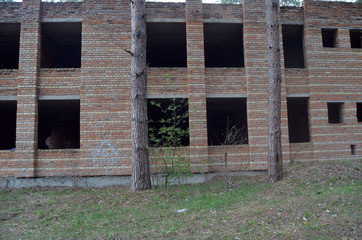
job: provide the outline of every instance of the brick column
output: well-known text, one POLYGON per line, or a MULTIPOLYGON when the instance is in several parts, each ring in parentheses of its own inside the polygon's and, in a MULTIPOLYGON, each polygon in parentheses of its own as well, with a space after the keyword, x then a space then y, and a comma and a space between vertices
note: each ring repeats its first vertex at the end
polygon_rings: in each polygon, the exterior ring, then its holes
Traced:
POLYGON ((186 24, 187 46, 188 83, 189 87, 189 113, 190 135, 190 154, 192 164, 193 162, 193 167, 200 168, 201 171, 207 171, 208 152, 207 133, 206 104, 205 70, 204 57, 204 48, 203 21, 202 0, 186 0, 186 24))
POLYGON ((266 20, 265 15, 265 0, 244 0, 243 3, 244 25, 244 41, 245 63, 247 86, 247 100, 248 122, 248 128, 250 152, 250 161, 252 170, 267 169, 268 135, 268 73, 267 50, 266 20))
POLYGON ((280 58, 281 70, 282 79, 281 88, 281 119, 282 141, 282 157, 283 163, 288 162, 290 162, 291 157, 290 154, 289 133, 288 126, 288 121, 287 100, 287 86, 286 82, 287 82, 285 71, 285 64, 283 43, 282 26, 282 21, 280 7, 279 10, 279 29, 280 35, 279 33, 280 45, 281 52, 280 54, 281 60, 280 58))
POLYGON ((36 177, 36 164, 38 121, 37 87, 38 70, 40 62, 40 18, 41 0, 24 0, 22 4, 20 43, 19 61, 18 82, 17 105, 16 149, 18 163, 18 172, 14 175, 25 177, 36 177))
POLYGON ((82 155, 78 170, 78 175, 124 175, 131 174, 131 131, 130 82, 130 54, 123 51, 131 48, 130 0, 110 0, 106 1, 88 0, 83 2, 82 43, 82 60, 81 93, 80 100, 81 104, 80 123, 81 149, 82 155))

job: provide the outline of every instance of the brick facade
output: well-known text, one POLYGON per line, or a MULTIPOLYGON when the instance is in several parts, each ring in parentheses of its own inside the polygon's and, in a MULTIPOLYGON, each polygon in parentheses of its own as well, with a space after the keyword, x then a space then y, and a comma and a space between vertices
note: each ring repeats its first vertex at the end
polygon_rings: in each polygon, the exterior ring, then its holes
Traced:
MULTIPOLYGON (((16 148, 0 150, 0 176, 8 177, 131 175, 131 156, 130 55, 123 49, 130 49, 131 29, 129 0, 111 0, 107 1, 85 0, 81 3, 43 3, 39 0, 23 0, 23 3, 0 3, 0 24, 20 23, 19 69, 0 69, 0 102, 17 101, 16 128, 16 148), (80 149, 38 149, 38 102, 44 100, 80 100, 80 149), (81 68, 41 68, 41 50, 42 23, 61 23, 66 22, 81 22, 81 68)), ((230 170, 265 170, 267 151, 267 120, 268 98, 267 45, 264 0, 244 0, 243 5, 211 4, 202 4, 201 0, 186 0, 186 3, 146 3, 147 21, 154 23, 171 22, 186 23, 187 68, 152 67, 148 69, 148 96, 159 98, 170 96, 189 98, 190 146, 179 148, 182 153, 189 153, 193 169, 197 171, 218 171, 223 168, 223 156, 227 151, 230 170), (247 110, 248 144, 229 146, 208 146, 207 99, 212 97, 221 98, 247 98, 247 110), (244 61, 244 67, 205 67, 204 23, 242 24, 244 61)), ((282 41, 282 126, 283 160, 286 162, 362 158, 362 122, 356 121, 357 102, 362 103, 362 48, 350 48, 350 30, 362 30, 362 4, 305 0, 303 8, 285 7, 280 8, 281 30, 283 25, 303 26, 304 68, 284 68, 283 45, 282 41), (310 142, 293 143, 289 141, 287 102, 289 98, 305 98, 308 103, 310 142), (327 103, 341 103, 342 123, 329 123, 327 103), (323 47, 321 29, 336 29, 336 48, 323 47)))

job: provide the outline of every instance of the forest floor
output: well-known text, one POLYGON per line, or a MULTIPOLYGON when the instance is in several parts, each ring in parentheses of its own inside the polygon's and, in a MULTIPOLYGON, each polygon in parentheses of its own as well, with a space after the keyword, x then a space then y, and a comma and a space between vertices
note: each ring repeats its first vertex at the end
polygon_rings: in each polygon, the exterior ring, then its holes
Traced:
POLYGON ((223 177, 215 178, 208 183, 193 185, 176 185, 166 188, 158 188, 138 193, 131 192, 129 187, 108 187, 97 189, 51 188, 0 189, 0 239, 362 239, 362 217, 361 213, 362 191, 362 160, 358 161, 342 161, 318 163, 298 163, 284 166, 285 175, 282 181, 275 183, 267 183, 265 175, 254 177, 232 177, 233 185, 229 185, 223 177))

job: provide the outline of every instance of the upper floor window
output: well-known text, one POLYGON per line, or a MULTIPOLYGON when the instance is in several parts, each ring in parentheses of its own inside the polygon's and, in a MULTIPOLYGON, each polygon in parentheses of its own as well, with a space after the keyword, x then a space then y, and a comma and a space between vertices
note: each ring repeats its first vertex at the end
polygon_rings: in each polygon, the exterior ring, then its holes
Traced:
POLYGON ((321 30, 322 34, 322 37, 323 47, 334 48, 338 47, 337 46, 336 40, 337 38, 337 29, 323 29, 321 30))
POLYGON ((81 68, 81 42, 82 22, 63 22, 61 23, 47 22, 41 24, 41 68, 81 68))

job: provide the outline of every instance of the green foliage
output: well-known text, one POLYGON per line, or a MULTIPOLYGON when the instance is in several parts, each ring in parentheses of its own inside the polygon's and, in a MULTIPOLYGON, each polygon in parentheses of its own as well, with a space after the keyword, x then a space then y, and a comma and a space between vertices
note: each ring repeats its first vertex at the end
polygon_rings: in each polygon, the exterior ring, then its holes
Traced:
POLYGON ((151 101, 151 106, 155 107, 161 112, 163 117, 159 119, 150 119, 149 122, 150 127, 149 128, 149 147, 177 147, 182 146, 182 139, 189 136, 189 131, 187 126, 186 130, 183 126, 188 123, 188 103, 186 99, 180 99, 172 98, 170 104, 153 101, 151 101))
POLYGON ((152 155, 151 162, 156 168, 157 179, 156 180, 156 185, 159 185, 158 176, 161 175, 162 177, 166 188, 171 182, 180 181, 182 177, 191 175, 191 168, 189 158, 177 152, 178 147, 184 145, 183 139, 188 139, 189 134, 188 121, 188 103, 186 99, 177 99, 173 98, 170 103, 151 101, 151 105, 162 113, 161 117, 157 119, 149 119, 149 142, 151 157, 152 155))

